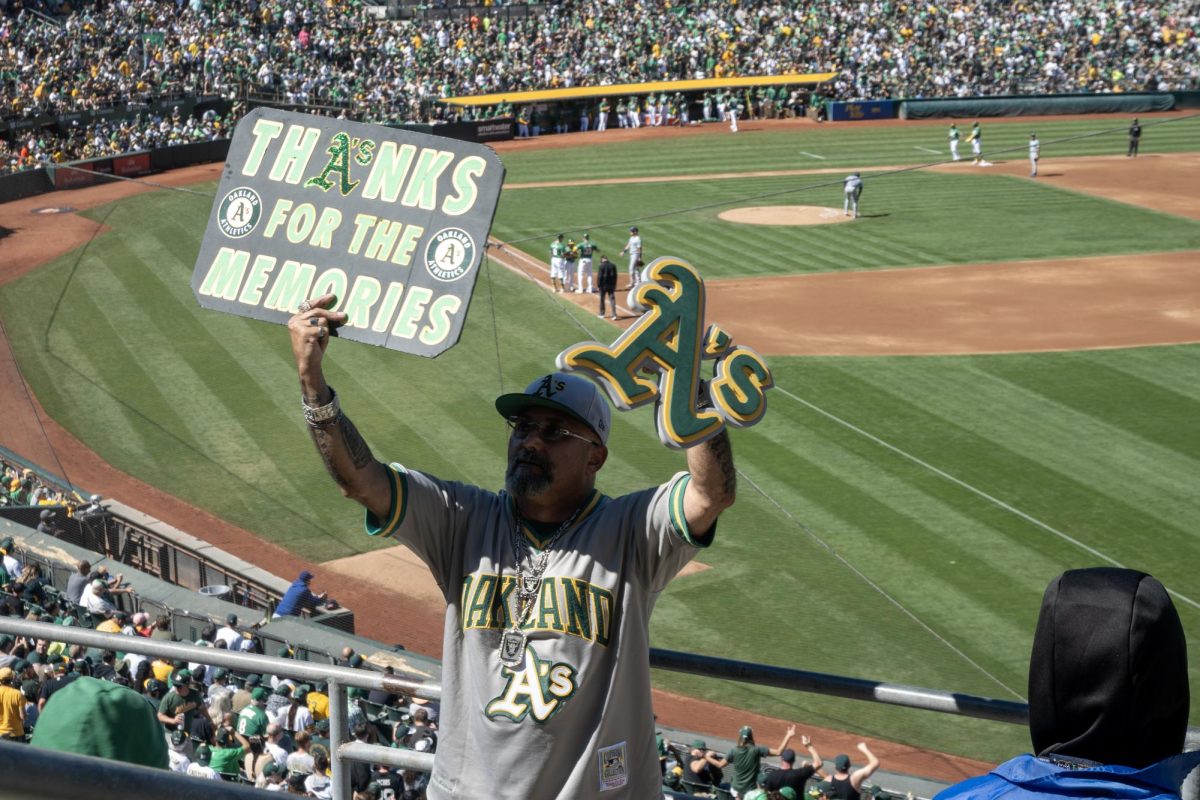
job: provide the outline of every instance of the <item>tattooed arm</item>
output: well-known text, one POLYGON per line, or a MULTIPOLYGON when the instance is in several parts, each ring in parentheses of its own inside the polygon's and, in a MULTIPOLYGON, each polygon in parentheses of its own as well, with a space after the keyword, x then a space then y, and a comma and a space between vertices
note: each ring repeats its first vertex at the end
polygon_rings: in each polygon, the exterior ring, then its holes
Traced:
POLYGON ((711 530, 721 512, 733 504, 736 493, 736 474, 728 431, 724 429, 719 435, 686 450, 688 469, 691 477, 684 494, 684 514, 690 531, 697 537, 703 537, 711 530))
MULTIPOLYGON (((347 416, 340 414, 317 427, 309 426, 309 432, 327 469, 345 496, 356 500, 378 516, 386 516, 391 500, 391 492, 385 466, 375 459, 365 441, 347 416)), ((311 301, 312 310, 295 314, 289 322, 292 348, 296 358, 303 402, 310 408, 325 406, 333 400, 333 392, 325 381, 321 364, 329 339, 329 332, 345 322, 346 314, 327 310, 336 301, 332 295, 326 295, 311 301)))

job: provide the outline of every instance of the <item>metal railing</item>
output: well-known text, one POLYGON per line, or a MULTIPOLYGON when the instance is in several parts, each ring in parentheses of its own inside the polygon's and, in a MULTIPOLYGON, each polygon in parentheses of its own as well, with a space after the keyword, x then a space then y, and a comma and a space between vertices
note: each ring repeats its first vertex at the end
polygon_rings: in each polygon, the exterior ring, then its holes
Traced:
MULTIPOLYGON (((350 773, 346 759, 426 772, 432 771, 434 758, 433 754, 347 741, 346 688, 350 686, 436 700, 441 698, 441 685, 408 680, 372 671, 328 665, 308 664, 291 660, 162 641, 0 616, 0 633, 116 651, 130 652, 172 660, 195 661, 240 672, 280 675, 312 682, 327 682, 329 700, 331 783, 333 800, 351 800, 350 773)), ((88 793, 94 798, 138 796, 117 784, 114 794, 96 793, 94 785, 88 793)), ((77 776, 87 775, 91 786, 90 772, 79 772, 77 776)))
MULTIPOLYGON (((347 741, 346 686, 440 700, 440 684, 413 681, 370 671, 241 653, 10 618, 0 616, 0 633, 36 638, 220 666, 240 672, 284 675, 307 681, 329 683, 331 782, 333 800, 351 800, 350 773, 345 761, 352 760, 426 772, 433 771, 434 754, 347 741)), ((1023 725, 1028 723, 1027 704, 910 686, 738 661, 652 648, 650 657, 651 667, 717 678, 1023 725)), ((112 781, 90 784, 93 798, 139 796, 135 789, 156 775, 162 780, 162 773, 128 765, 103 762, 112 781), (97 785, 114 787, 114 794, 95 791, 97 785)), ((24 751, 17 744, 0 747, 0 798, 9 796, 2 787, 17 789, 8 776, 23 773, 37 775, 57 770, 27 769, 24 761, 15 765, 8 756, 10 749, 15 757, 24 751)), ((59 777, 47 784, 37 783, 41 798, 76 798, 79 783, 58 790, 59 777)), ((244 797, 239 786, 214 786, 205 787, 207 800, 244 797)), ((1186 780, 1182 793, 1183 800, 1200 800, 1200 769, 1186 780)), ((1200 748, 1200 728, 1188 728, 1185 751, 1200 748)), ((190 791, 171 794, 181 800, 200 796, 190 791)), ((73 775, 88 775, 89 782, 98 774, 90 767, 73 775)), ((158 784, 159 795, 166 784, 158 784)))

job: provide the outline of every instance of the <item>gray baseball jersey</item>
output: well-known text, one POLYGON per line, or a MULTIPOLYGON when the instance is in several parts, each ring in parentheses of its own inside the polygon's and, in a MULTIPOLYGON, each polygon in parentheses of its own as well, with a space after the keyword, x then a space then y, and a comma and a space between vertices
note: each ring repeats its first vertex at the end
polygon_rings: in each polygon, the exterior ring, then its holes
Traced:
MULTIPOLYGON (((661 783, 650 694, 648 621, 655 601, 670 580, 712 537, 696 541, 686 528, 682 498, 690 476, 681 472, 661 486, 613 499, 594 491, 576 521, 550 552, 538 600, 523 629, 528 637, 522 666, 511 670, 500 662, 498 647, 515 605, 514 507, 510 496, 461 483, 444 481, 392 464, 392 505, 386 520, 367 515, 367 533, 393 536, 410 546, 428 565, 448 601, 444 630, 441 734, 428 795, 432 800, 448 798, 660 798, 661 783)), ((525 527, 521 532, 532 550, 540 541, 525 527)))

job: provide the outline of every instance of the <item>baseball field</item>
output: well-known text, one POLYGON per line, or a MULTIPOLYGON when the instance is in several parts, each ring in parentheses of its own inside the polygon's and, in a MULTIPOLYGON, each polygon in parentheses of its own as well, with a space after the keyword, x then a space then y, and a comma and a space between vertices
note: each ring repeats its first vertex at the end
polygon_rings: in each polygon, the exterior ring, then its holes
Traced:
MULTIPOLYGON (((581 340, 611 341, 625 324, 596 319, 594 297, 548 293, 545 264, 554 234, 590 235, 617 264, 630 225, 639 225, 649 259, 669 254, 690 261, 710 283, 709 318, 766 356, 776 378, 763 423, 732 435, 741 481, 738 503, 721 521, 717 541, 658 601, 652 629, 656 646, 1007 699, 1023 698, 1033 627, 1045 584, 1066 568, 1119 564, 1153 573, 1171 590, 1189 634, 1200 630, 1200 425, 1200 117, 1172 114, 1146 120, 1140 158, 1125 159, 1124 118, 1085 118, 984 122, 986 166, 948 163, 944 124, 834 126, 750 123, 736 136, 717 126, 647 135, 571 135, 501 148, 508 175, 488 250, 461 343, 435 361, 345 342, 333 342, 328 377, 375 453, 447 477, 498 488, 502 480, 506 431, 490 401, 551 367, 558 351, 581 340), (862 218, 841 224, 841 179, 852 169, 863 174, 862 218), (1032 129, 1042 142, 1040 176, 1031 180, 1024 149, 1032 129), (758 223, 729 221, 729 212, 747 208, 758 223)), ((360 515, 327 478, 305 432, 286 334, 281 328, 199 309, 188 284, 216 184, 200 182, 187 191, 159 190, 81 210, 94 236, 34 271, 4 255, 0 272, 25 274, 0 286, 0 316, 23 374, 46 413, 115 467, 309 560, 411 597, 395 611, 395 640, 413 642, 409 619, 441 614, 419 571, 362 534, 360 515)), ((995 761, 1028 748, 1024 732, 1009 726, 660 673, 655 685, 774 717, 995 761)), ((683 465, 683 457, 660 446, 647 409, 617 416, 600 487, 612 495, 659 482, 683 465)), ((70 202, 54 195, 0 208, 0 224, 21 235, 38 228, 48 248, 71 214, 31 215, 70 202)), ((1192 641, 1192 674, 1200 667, 1200 644, 1192 641)))

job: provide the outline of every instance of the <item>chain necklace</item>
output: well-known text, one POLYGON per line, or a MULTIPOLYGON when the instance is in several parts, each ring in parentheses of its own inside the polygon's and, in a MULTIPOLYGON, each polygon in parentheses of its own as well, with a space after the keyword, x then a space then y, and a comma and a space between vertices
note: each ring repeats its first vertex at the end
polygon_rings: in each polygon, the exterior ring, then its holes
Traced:
POLYGON ((523 565, 529 549, 521 532, 522 518, 514 500, 514 512, 515 524, 511 532, 513 547, 516 559, 516 598, 510 610, 510 628, 501 635, 499 658, 503 665, 514 670, 520 668, 524 661, 527 636, 522 628, 528 619, 539 596, 543 574, 548 563, 550 551, 576 520, 586 504, 582 504, 559 526, 532 560, 528 574, 524 570, 523 565))

